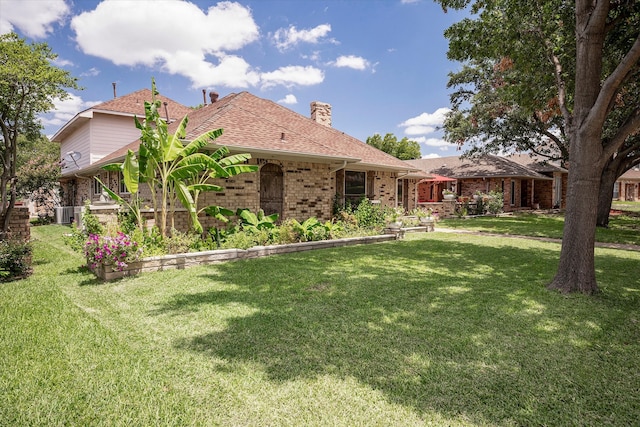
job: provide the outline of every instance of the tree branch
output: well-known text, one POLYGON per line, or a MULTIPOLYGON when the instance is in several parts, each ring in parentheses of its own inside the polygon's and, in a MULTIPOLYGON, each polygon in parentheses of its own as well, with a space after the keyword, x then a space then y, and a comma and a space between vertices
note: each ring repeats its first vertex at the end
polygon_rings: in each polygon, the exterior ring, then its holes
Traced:
POLYGON ((595 103, 588 116, 588 120, 598 120, 598 123, 604 122, 604 118, 609 110, 612 101, 622 84, 640 61, 640 34, 631 48, 612 73, 607 77, 602 86, 595 103))
POLYGON ((612 156, 624 143, 628 136, 640 131, 640 108, 635 110, 619 128, 615 135, 611 139, 604 147, 604 153, 605 158, 612 156))

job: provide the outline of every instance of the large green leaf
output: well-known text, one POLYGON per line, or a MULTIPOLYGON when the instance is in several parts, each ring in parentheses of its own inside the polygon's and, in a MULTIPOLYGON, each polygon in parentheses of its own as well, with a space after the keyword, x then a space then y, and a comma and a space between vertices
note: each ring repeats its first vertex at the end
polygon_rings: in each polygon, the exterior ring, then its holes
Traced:
POLYGON ((193 179, 197 177, 202 171, 202 166, 197 163, 195 164, 187 165, 175 168, 167 177, 168 180, 173 181, 180 181, 193 179))
POLYGON ((134 194, 138 192, 138 187, 140 175, 139 172, 139 166, 138 161, 135 154, 132 150, 128 150, 127 154, 122 165, 122 170, 125 186, 129 193, 134 194))
POLYGON ((201 224, 199 221, 196 206, 193 198, 186 185, 184 182, 179 181, 175 183, 175 191, 178 198, 183 206, 189 213, 194 229, 197 233, 202 233, 203 229, 201 224))
POLYGON ((224 187, 219 186, 214 184, 193 184, 188 186, 189 191, 215 191, 217 192, 224 191, 224 187))
POLYGON ((220 147, 214 152, 210 154, 210 157, 215 160, 219 160, 225 156, 229 154, 229 149, 225 146, 221 146, 223 147, 220 147))
MULTIPOLYGON (((162 135, 160 140, 161 144, 162 157, 163 161, 168 162, 174 161, 176 159, 180 156, 184 148, 182 140, 186 134, 186 128, 188 121, 188 116, 184 116, 179 125, 175 134, 171 135, 168 134, 162 135)), ((159 131, 162 127, 158 126, 159 131)))
POLYGON ((222 129, 216 129, 202 134, 197 137, 186 146, 183 149, 179 155, 186 156, 191 154, 208 145, 212 141, 222 135, 223 131, 222 129))
POLYGON ((101 169, 108 171, 111 171, 118 172, 122 170, 122 165, 119 163, 113 163, 101 167, 101 169))
POLYGON ((235 165, 233 166, 229 166, 225 168, 225 170, 228 174, 230 176, 234 176, 243 173, 249 173, 258 171, 259 167, 256 165, 235 165))
POLYGON ((222 166, 227 166, 245 162, 246 161, 250 159, 251 159, 251 155, 247 153, 243 153, 241 154, 237 154, 229 156, 224 158, 219 161, 222 166))
POLYGON ((233 216, 234 212, 228 209, 218 206, 213 205, 206 207, 203 211, 207 214, 205 215, 211 216, 225 223, 229 221, 228 217, 233 216))

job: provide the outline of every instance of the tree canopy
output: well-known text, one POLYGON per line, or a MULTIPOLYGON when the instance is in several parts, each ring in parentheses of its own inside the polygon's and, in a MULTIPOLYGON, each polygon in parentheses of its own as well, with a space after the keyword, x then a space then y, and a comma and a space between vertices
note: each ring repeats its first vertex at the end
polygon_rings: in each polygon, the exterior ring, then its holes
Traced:
POLYGON ((388 133, 383 137, 379 134, 375 134, 372 136, 367 138, 366 143, 387 153, 401 160, 406 160, 419 159, 421 156, 420 145, 415 141, 409 140, 406 136, 399 141, 393 133, 388 133))
POLYGON ((444 9, 470 7, 471 14, 478 17, 464 19, 450 27, 445 34, 450 41, 448 57, 463 63, 463 68, 450 76, 449 86, 455 88, 452 98, 453 110, 445 125, 446 139, 460 143, 472 143, 472 151, 495 150, 529 150, 551 157, 569 161, 569 178, 563 243, 558 271, 549 287, 566 292, 578 291, 589 293, 597 291, 593 253, 599 189, 611 191, 613 182, 604 184, 606 172, 620 173, 637 162, 640 124, 640 103, 638 93, 640 46, 640 2, 620 0, 597 2, 585 0, 550 0, 531 2, 504 0, 490 2, 463 0, 439 0, 444 9))
POLYGON ((16 200, 18 183, 17 174, 17 154, 19 150, 18 136, 23 136, 34 141, 39 137, 42 126, 37 116, 54 108, 54 99, 65 99, 68 95, 66 88, 78 88, 76 80, 69 72, 56 67, 50 62, 57 57, 45 43, 37 43, 29 44, 14 33, 0 35, 0 127, 2 132, 0 136, 0 236, 5 237, 11 213, 16 200))
POLYGON ((38 190, 48 190, 52 189, 57 185, 61 170, 60 161, 60 148, 58 144, 52 142, 45 136, 41 135, 35 139, 30 139, 25 136, 21 135, 18 138, 18 151, 16 159, 17 165, 17 185, 16 189, 18 196, 23 197, 38 190))
MULTIPOLYGON (((466 143, 471 147, 467 154, 518 151, 528 151, 549 159, 565 162, 569 160, 568 117, 561 109, 561 99, 566 109, 573 110, 576 63, 574 8, 569 2, 549 1, 538 4, 524 4, 509 10, 510 16, 483 11, 480 20, 464 20, 448 29, 446 34, 451 40, 450 58, 465 62, 462 70, 450 74, 449 86, 455 89, 451 97, 453 111, 444 124, 448 141, 461 144, 466 143), (484 30, 483 37, 492 37, 493 48, 469 46, 467 35, 484 30), (512 27, 511 19, 506 19, 514 16, 524 20, 512 27)), ((611 10, 611 28, 607 35, 603 52, 603 73, 609 75, 623 56, 630 49, 640 23, 640 2, 633 5, 618 5, 611 10)), ((623 144, 609 159, 602 173, 598 205, 598 225, 607 226, 614 181, 627 170, 640 163, 640 134, 631 132, 623 144)), ((607 144, 624 124, 637 113, 640 95, 638 66, 621 86, 605 122, 602 144, 607 144)))

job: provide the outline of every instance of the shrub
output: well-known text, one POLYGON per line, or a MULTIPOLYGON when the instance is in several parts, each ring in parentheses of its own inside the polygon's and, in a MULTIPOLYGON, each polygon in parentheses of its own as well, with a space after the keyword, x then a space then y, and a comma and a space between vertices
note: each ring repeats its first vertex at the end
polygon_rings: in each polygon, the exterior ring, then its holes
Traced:
POLYGON ((201 236, 194 234, 180 232, 174 229, 171 229, 170 236, 162 238, 161 244, 163 247, 166 254, 176 254, 189 252, 191 248, 196 246, 198 240, 201 240, 201 236))
POLYGON ((336 215, 337 219, 343 221, 349 229, 353 228, 378 229, 383 228, 385 224, 385 210, 378 205, 372 204, 368 199, 364 199, 354 208, 349 204, 336 215))
POLYGON ((63 237, 65 244, 71 247, 74 251, 83 252, 85 245, 85 243, 91 234, 100 235, 104 233, 104 229, 97 216, 91 213, 89 208, 90 204, 90 200, 87 200, 81 215, 83 227, 82 229, 78 228, 75 222, 71 225, 71 232, 63 237))
POLYGON ((492 214, 496 214, 502 212, 504 205, 504 199, 503 201, 504 196, 502 192, 498 191, 491 191, 488 195, 487 202, 486 200, 485 206, 488 212, 492 214))
POLYGON ((28 277, 31 273, 31 262, 32 246, 27 242, 3 240, 0 243, 0 282, 5 282, 28 277))

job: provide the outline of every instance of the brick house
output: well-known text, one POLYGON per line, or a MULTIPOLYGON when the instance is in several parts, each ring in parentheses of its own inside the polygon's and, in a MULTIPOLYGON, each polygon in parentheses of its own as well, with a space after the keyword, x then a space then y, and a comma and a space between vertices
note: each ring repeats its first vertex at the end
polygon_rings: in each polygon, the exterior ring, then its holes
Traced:
POLYGON ((549 209, 555 207, 564 209, 566 197, 567 170, 558 166, 541 162, 526 155, 516 155, 508 157, 487 155, 468 159, 456 156, 413 160, 407 161, 426 173, 455 179, 455 182, 423 180, 418 186, 419 201, 438 201, 442 199, 441 189, 446 187, 461 197, 472 197, 476 190, 485 193, 496 190, 501 191, 504 195, 504 211, 508 212, 522 209, 535 208, 549 209))
MULTIPOLYGON (((311 102, 311 117, 305 117, 278 104, 242 91, 218 99, 216 94, 211 94, 211 102, 198 109, 191 109, 162 96, 164 114, 169 120, 169 131, 173 134, 184 114, 189 116, 186 141, 212 129, 224 128, 223 135, 206 148, 212 150, 225 145, 232 153, 251 153, 250 163, 260 166, 259 172, 239 175, 217 183, 226 189, 223 193, 203 193, 200 207, 213 204, 233 209, 240 207, 279 213, 281 219, 294 218, 301 220, 314 216, 322 220, 330 219, 334 202, 355 201, 364 197, 378 201, 383 206, 401 205, 410 210, 417 205, 417 181, 425 176, 413 166, 331 127, 331 105, 319 102, 311 102)), ((78 114, 57 132, 52 140, 60 143, 65 165, 62 174, 63 202, 68 216, 88 199, 98 210, 102 202, 107 210, 102 190, 93 177, 98 176, 114 191, 127 198, 126 190, 118 173, 101 170, 105 164, 121 162, 128 149, 137 151, 139 144, 139 130, 135 128, 133 116, 144 117, 144 100, 151 100, 151 91, 143 90, 102 103, 78 114)), ((203 220, 203 227, 212 222, 203 220)))
POLYGON ((627 171, 616 180, 614 187, 613 199, 624 201, 640 201, 640 166, 637 166, 627 171))

